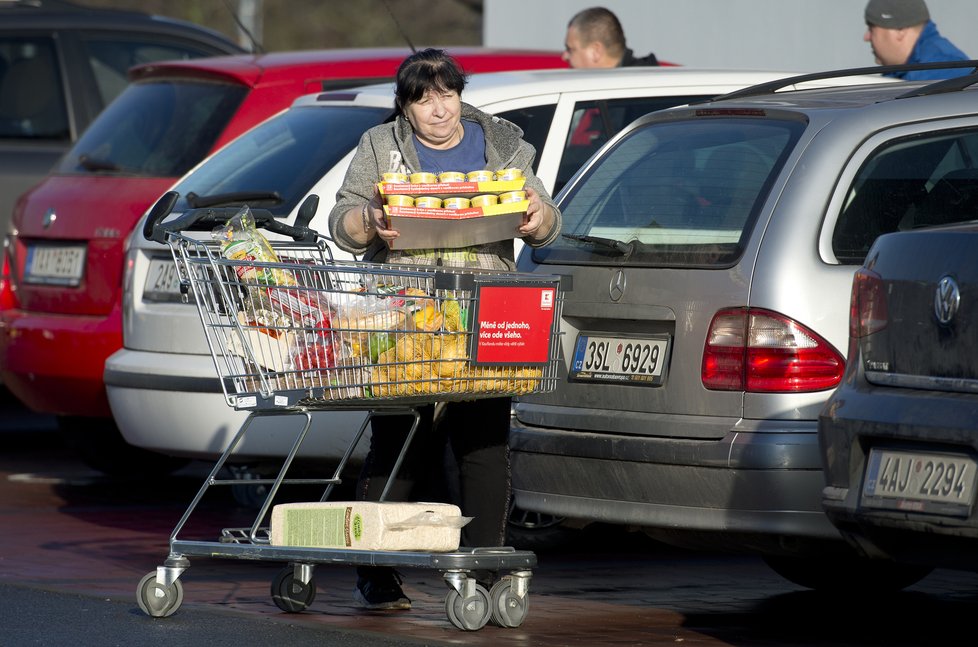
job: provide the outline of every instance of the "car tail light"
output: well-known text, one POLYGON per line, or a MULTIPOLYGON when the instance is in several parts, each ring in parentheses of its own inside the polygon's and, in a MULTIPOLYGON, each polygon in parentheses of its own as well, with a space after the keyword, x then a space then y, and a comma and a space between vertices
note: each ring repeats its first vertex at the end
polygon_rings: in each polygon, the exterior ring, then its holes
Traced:
POLYGON ((849 333, 851 338, 856 339, 870 335, 884 328, 886 324, 888 315, 886 298, 881 277, 870 269, 861 268, 855 273, 852 285, 850 305, 849 333))
POLYGON ((16 307, 16 300, 13 292, 12 277, 12 266, 8 246, 12 244, 8 237, 4 242, 4 247, 0 252, 2 256, 0 264, 0 311, 4 310, 8 310, 16 307))
POLYGON ((707 389, 718 390, 757 392, 810 392, 834 388, 840 383, 845 365, 844 357, 826 341, 812 331, 787 317, 771 311, 747 308, 731 308, 717 312, 710 325, 704 350, 701 374, 702 383, 707 389))

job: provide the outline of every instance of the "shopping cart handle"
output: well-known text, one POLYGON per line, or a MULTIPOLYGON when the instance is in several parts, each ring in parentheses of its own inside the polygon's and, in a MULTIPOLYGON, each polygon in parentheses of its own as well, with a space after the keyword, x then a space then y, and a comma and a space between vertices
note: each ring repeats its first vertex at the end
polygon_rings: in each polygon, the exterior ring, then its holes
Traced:
POLYGON ((171 212, 180 194, 175 191, 168 191, 162 195, 152 207, 144 224, 143 231, 144 238, 164 244, 166 243, 165 236, 166 230, 160 224, 163 219, 171 212))
POLYGON ((300 206, 293 226, 300 229, 307 229, 310 222, 317 212, 319 204, 319 196, 315 194, 310 194, 303 202, 300 206))
MULTIPOLYGON (((318 233, 304 225, 294 226, 275 219, 269 212, 268 218, 263 221, 256 215, 256 226, 270 231, 288 236, 299 242, 315 242, 318 237, 318 233)), ((301 223, 304 217, 302 209, 311 201, 307 199, 300 209, 295 222, 301 223)), ((312 213, 315 214, 315 205, 314 203, 312 213)), ((311 220, 311 215, 306 216, 311 220)), ((316 197, 316 203, 318 203, 318 197, 316 197)))
MULTIPOLYGON (((152 208, 145 223, 143 233, 145 238, 161 243, 167 243, 167 234, 188 231, 207 231, 224 224, 233 216, 240 211, 240 207, 212 207, 189 209, 177 217, 165 223, 162 222, 170 213, 179 196, 178 192, 170 191, 162 196, 152 208)), ((275 220, 268 211, 252 209, 252 213, 257 227, 266 227, 267 220, 275 220)))
MULTIPOLYGON (((165 244, 167 233, 195 230, 208 230, 223 224, 240 211, 240 207, 226 208, 213 207, 193 209, 189 209, 178 217, 164 224, 163 220, 170 214, 179 196, 177 191, 168 191, 152 207, 143 228, 143 234, 146 239, 165 244)), ((312 195, 301 206, 296 220, 299 226, 293 226, 276 219, 272 213, 264 209, 251 209, 256 227, 264 229, 290 237, 297 241, 314 242, 318 237, 317 232, 305 226, 315 213, 318 206, 318 196, 312 195)))
POLYGON ((294 224, 290 225, 276 219, 268 212, 268 218, 263 221, 256 215, 256 226, 291 237, 298 242, 314 242, 319 238, 319 234, 314 230, 308 227, 308 223, 312 220, 318 210, 319 198, 317 194, 310 194, 299 207, 294 224))

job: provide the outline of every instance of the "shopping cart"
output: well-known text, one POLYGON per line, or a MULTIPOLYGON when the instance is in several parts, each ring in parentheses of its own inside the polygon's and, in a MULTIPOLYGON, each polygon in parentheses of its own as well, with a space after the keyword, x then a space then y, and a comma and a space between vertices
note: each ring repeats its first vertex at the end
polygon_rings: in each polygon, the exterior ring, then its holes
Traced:
MULTIPOLYGON (((157 618, 172 615, 182 604, 184 590, 179 579, 194 556, 285 562, 270 586, 274 603, 285 612, 303 612, 315 599, 314 567, 328 563, 440 569, 449 588, 444 605, 449 622, 462 630, 478 630, 490 621, 501 627, 519 627, 528 612, 528 588, 536 558, 532 552, 506 547, 459 548, 449 551, 330 548, 273 544, 270 524, 278 494, 288 485, 323 487, 319 502, 328 502, 372 416, 409 415, 415 420, 392 470, 397 472, 419 424, 418 407, 432 403, 543 392, 555 388, 561 297, 559 276, 333 260, 327 241, 306 226, 315 208, 301 209, 296 226, 288 226, 261 209, 194 209, 167 221, 177 195, 166 193, 152 210, 142 232, 149 239, 168 244, 179 275, 181 292, 195 303, 228 406, 250 412, 171 533, 167 560, 140 580, 136 597, 142 611, 157 618), (210 487, 241 484, 239 480, 218 478, 223 468, 258 416, 298 416, 297 434, 275 477, 248 482, 269 488, 251 527, 223 528, 214 540, 186 539, 180 536, 210 487), (330 432, 311 428, 313 411, 344 408, 366 411, 367 416, 329 478, 294 478, 288 474, 307 434, 330 432), (489 590, 475 579, 474 570, 494 572, 499 577, 489 590), (256 232, 261 227, 292 239, 270 241, 256 232), (226 236, 214 237, 209 232, 217 226, 226 236)), ((393 478, 389 478, 379 500, 386 500, 393 478)))

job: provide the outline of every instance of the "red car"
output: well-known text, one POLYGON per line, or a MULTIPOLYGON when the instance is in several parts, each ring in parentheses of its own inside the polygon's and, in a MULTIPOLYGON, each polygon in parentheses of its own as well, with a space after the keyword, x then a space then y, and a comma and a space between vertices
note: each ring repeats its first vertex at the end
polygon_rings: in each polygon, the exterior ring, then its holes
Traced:
MULTIPOLYGON (((122 278, 125 239, 145 210, 184 173, 231 139, 288 106, 300 95, 391 79, 410 49, 383 48, 271 53, 145 64, 130 70, 130 86, 104 110, 49 175, 17 200, 0 273, 0 380, 23 403, 36 412, 56 415, 66 438, 93 467, 109 473, 146 472, 149 463, 170 460, 155 454, 141 453, 124 443, 112 419, 103 382, 104 359, 122 346, 122 278)), ((448 48, 469 73, 567 67, 559 52, 448 48)))

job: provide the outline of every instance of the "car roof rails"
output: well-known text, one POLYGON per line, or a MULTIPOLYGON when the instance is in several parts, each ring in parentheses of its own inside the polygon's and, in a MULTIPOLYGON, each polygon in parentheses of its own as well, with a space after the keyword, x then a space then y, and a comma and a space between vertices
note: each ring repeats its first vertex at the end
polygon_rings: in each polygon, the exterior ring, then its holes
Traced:
POLYGON ((960 90, 978 82, 978 60, 961 60, 940 62, 864 67, 804 74, 758 84, 715 97, 709 101, 744 98, 773 93, 796 84, 812 81, 861 75, 884 74, 908 71, 937 69, 974 68, 970 74, 943 80, 915 89, 899 97, 922 96, 960 90))
MULTIPOLYGON (((909 91, 896 97, 896 99, 933 95, 950 92, 959 91, 978 82, 978 67, 970 73, 971 74, 941 80, 909 91)), ((969 61, 974 64, 977 61, 969 61)))

